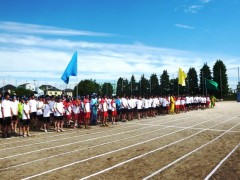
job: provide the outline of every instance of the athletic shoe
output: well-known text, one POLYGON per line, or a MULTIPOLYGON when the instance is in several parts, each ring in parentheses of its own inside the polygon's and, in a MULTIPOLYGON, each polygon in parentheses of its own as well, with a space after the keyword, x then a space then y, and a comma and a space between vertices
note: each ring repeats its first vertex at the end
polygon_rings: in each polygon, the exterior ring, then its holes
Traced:
POLYGON ((29 137, 31 137, 31 135, 29 134, 26 135, 29 137))
POLYGON ((48 132, 46 129, 43 131, 48 132))

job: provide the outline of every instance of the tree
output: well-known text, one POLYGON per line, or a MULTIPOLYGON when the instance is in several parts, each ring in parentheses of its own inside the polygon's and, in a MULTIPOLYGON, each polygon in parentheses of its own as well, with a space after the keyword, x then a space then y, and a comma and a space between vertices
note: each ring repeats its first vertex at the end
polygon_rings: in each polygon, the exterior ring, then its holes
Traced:
POLYGON ((106 82, 102 85, 101 90, 102 95, 112 96, 113 92, 113 87, 111 83, 106 83, 106 82))
POLYGON ((117 82, 116 94, 119 96, 123 96, 123 84, 122 81, 123 83, 123 79, 124 78, 120 77, 117 82))
POLYGON ((150 90, 149 85, 149 81, 145 78, 144 73, 141 77, 139 84, 139 95, 144 96, 148 96, 149 94, 149 88, 150 90))
POLYGON ((188 79, 189 83, 188 81, 189 93, 191 95, 197 95, 199 93, 198 82, 197 72, 196 72, 195 68, 193 68, 191 67, 188 72, 188 79))
POLYGON ((223 98, 223 96, 228 94, 228 80, 226 67, 222 60, 217 60, 213 67, 213 80, 218 83, 219 91, 217 95, 219 98, 223 98))
POLYGON ((178 89, 179 87, 178 82, 178 78, 175 78, 171 79, 169 83, 170 83, 170 88, 171 86, 170 90, 170 94, 177 95, 178 95, 178 89))
MULTIPOLYGON (((93 80, 91 79, 89 80, 81 80, 78 84, 78 94, 81 95, 88 95, 86 94, 91 95, 92 93, 96 93, 101 95, 100 86, 96 81, 97 80, 93 80)), ((74 92, 73 92, 76 97, 77 92, 76 94, 77 90, 76 92, 77 88, 77 86, 74 87, 74 92)))
POLYGON ((128 89, 130 90, 129 97, 130 95, 133 96, 131 95, 135 96, 138 95, 138 86, 137 88, 138 84, 136 82, 134 75, 133 76, 132 74, 131 79, 129 83, 129 87, 130 86, 128 89))
POLYGON ((17 89, 16 87, 15 94, 20 97, 25 96, 31 96, 29 95, 34 94, 34 92, 28 89, 26 89, 22 87, 18 87, 17 89))
POLYGON ((211 81, 212 77, 210 67, 206 64, 208 63, 204 63, 203 67, 200 69, 200 75, 199 73, 200 80, 199 87, 199 91, 200 95, 202 93, 204 95, 206 95, 206 87, 205 78, 208 79, 210 79, 211 81))
POLYGON ((167 70, 164 70, 161 76, 160 77, 160 91, 162 96, 166 96, 170 94, 170 85, 169 76, 167 70))
POLYGON ((158 78, 156 74, 152 74, 150 77, 150 81, 149 79, 150 85, 150 95, 152 95, 157 96, 159 93, 159 83, 158 78))

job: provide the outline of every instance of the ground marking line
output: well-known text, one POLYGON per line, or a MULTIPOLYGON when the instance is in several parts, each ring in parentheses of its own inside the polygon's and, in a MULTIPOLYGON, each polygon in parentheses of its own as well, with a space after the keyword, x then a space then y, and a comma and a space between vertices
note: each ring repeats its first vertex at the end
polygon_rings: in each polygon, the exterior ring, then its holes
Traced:
MULTIPOLYGON (((36 140, 36 141, 41 139, 48 138, 48 137, 35 137, 37 138, 32 138, 24 140, 15 141, 1 144, 2 145, 12 144, 15 143, 28 141, 32 141, 36 140)), ((78 132, 73 130, 76 130, 74 129, 70 129, 66 131, 73 131, 75 132, 65 132, 55 135, 51 136, 51 138, 54 137, 63 136, 76 133, 78 132)), ((99 131, 94 133, 85 134, 83 135, 87 135, 98 134, 104 132, 110 131, 112 130, 101 130, 103 131, 99 131)), ((38 133, 40 134, 38 135, 46 135, 46 136, 50 133, 54 133, 55 132, 44 133, 43 131, 43 134, 38 133)), ((127 127, 121 126, 124 127, 119 129, 124 129, 128 127, 132 127, 132 126, 133 125, 129 124, 130 126, 125 126, 127 127)), ((126 125, 128 125, 127 123, 126 125)), ((81 132, 83 132, 82 130, 81 132)))
MULTIPOLYGON (((211 131, 224 132, 228 130, 219 129, 215 129, 209 128, 211 129, 207 128, 192 128, 190 129, 197 130, 209 130, 211 131)), ((169 125, 160 125, 156 124, 156 126, 172 127, 175 128, 185 128, 189 126, 183 126, 169 125)), ((231 132, 236 133, 240 133, 240 131, 228 131, 231 132)), ((146 125, 152 125, 150 124, 143 124, 146 125)))
POLYGON ((234 152, 240 147, 240 144, 238 144, 225 158, 221 160, 217 166, 206 176, 204 180, 208 180, 219 168, 234 152))
POLYGON ((107 135, 99 137, 91 138, 92 139, 87 139, 83 140, 70 143, 66 144, 59 145, 57 146, 53 146, 41 149, 39 149, 23 153, 13 155, 4 157, 1 157, 0 160, 7 159, 14 157, 15 157, 28 154, 36 152, 38 152, 42 151, 56 148, 63 147, 71 145, 80 143, 94 140, 98 139, 102 139, 103 138, 115 136, 121 134, 125 134, 127 132, 127 133, 129 132, 133 132, 133 131, 145 129, 150 127, 154 127, 153 125, 151 126, 145 127, 137 129, 126 131, 123 131, 119 133, 107 135))
MULTIPOLYGON (((156 171, 150 175, 144 178, 143 179, 143 180, 147 180, 158 174, 166 169, 180 161, 185 158, 196 152, 201 149, 213 142, 215 141, 227 133, 229 131, 227 131, 223 133, 210 141, 204 144, 190 152, 179 158, 165 166, 157 171, 156 171)), ((231 128, 228 130, 230 130, 238 126, 240 123, 237 124, 231 128)))
MULTIPOLYGON (((20 166, 29 164, 35 162, 43 160, 53 158, 51 157, 56 157, 62 155, 68 154, 74 152, 84 150, 89 148, 96 147, 102 145, 109 144, 109 142, 105 143, 99 145, 96 145, 81 149, 76 150, 69 152, 56 155, 51 156, 44 158, 39 159, 24 163, 19 164, 14 166, 9 167, 0 169, 0 171, 10 169, 14 167, 18 167, 20 166)), ((147 133, 145 133, 141 135, 132 136, 132 138, 135 137, 140 136, 151 133, 161 130, 163 130, 168 128, 170 127, 163 127, 165 128, 161 128, 147 133)), ((111 142, 111 143, 114 142, 121 141, 119 140, 130 139, 128 138, 123 138, 125 139, 116 140, 111 142)), ((188 122, 181 122, 179 123, 178 123, 175 125, 179 124, 186 123, 188 122)), ((154 125, 149 125, 149 127, 154 127, 154 125)), ((208 121, 212 120, 211 118, 210 120, 206 120, 208 121)), ((214 120, 216 118, 215 116, 214 120)), ((221 117, 220 115, 219 117, 221 117)), ((147 126, 146 128, 148 128, 147 126)), ((185 126, 184 128, 186 128, 185 126)))
MULTIPOLYGON (((187 137, 183 138, 179 140, 166 145, 156 149, 140 155, 133 158, 129 159, 126 161, 121 162, 115 165, 108 168, 104 169, 100 171, 90 175, 83 178, 80 179, 83 180, 88 179, 92 177, 108 171, 125 164, 137 159, 141 158, 147 155, 158 151, 168 147, 172 145, 177 144, 179 142, 183 141, 203 132, 207 130, 203 130, 201 131, 200 131, 187 137)), ((232 117, 234 118, 231 118, 220 123, 211 127, 211 128, 217 126, 222 123, 229 121, 237 117, 232 117)))
POLYGON ((109 144, 124 140, 130 139, 141 136, 148 134, 154 133, 158 131, 162 130, 165 128, 162 128, 149 132, 137 135, 128 137, 125 138, 112 141, 100 144, 88 147, 75 150, 59 154, 50 156, 43 158, 35 160, 29 162, 23 163, 16 165, 5 168, 0 169, 0 171, 1 171, 13 168, 18 167, 29 164, 43 160, 44 160, 56 157, 65 155, 84 150, 93 148, 109 144))
MULTIPOLYGON (((82 136, 86 136, 86 134, 81 134, 79 135, 68 137, 57 139, 55 139, 47 141, 35 143, 23 145, 19 146, 9 147, 8 148, 0 149, 0 151, 3 151, 13 149, 25 147, 28 147, 34 145, 44 144, 46 143, 59 141, 68 139, 77 138, 82 136)), ((110 129, 112 130, 103 131, 94 133, 90 133, 91 135, 94 134, 98 134, 110 131, 116 131, 114 130, 110 129)), ((135 124, 137 125, 130 126, 131 127, 142 125, 146 125, 144 124, 132 123, 130 124, 135 124)), ((124 129, 129 127, 128 125, 127 127, 124 127, 119 130, 124 129)), ((156 125, 150 124, 148 125, 150 126, 154 126, 156 125)), ((179 118, 178 121, 183 119, 184 118, 179 118)), ((186 119, 185 117, 184 119, 186 119)), ((88 133, 87 135, 89 135, 88 133)))
MULTIPOLYGON (((22 179, 25 180, 30 179, 36 177, 53 172, 54 171, 59 170, 64 168, 69 167, 76 164, 88 161, 100 157, 117 152, 121 151, 122 150, 129 149, 129 148, 137 146, 154 140, 157 139, 159 139, 166 136, 177 133, 178 132, 180 132, 184 130, 188 129, 190 128, 185 128, 187 129, 184 129, 176 131, 163 135, 157 137, 141 142, 128 146, 112 151, 95 156, 81 160, 62 166, 46 171, 38 174, 35 174, 35 175, 24 178, 22 179)), ((210 121, 217 118, 221 117, 223 116, 220 116, 216 117, 212 119, 210 119, 195 125, 193 125, 193 127, 200 124, 204 123, 208 121, 210 121)), ((225 120, 224 122, 231 120, 229 119, 230 120, 225 120)))
MULTIPOLYGON (((101 133, 103 132, 114 131, 117 129, 112 130, 114 129, 112 129, 108 130, 104 131, 104 130, 100 132, 93 133, 87 134, 81 134, 74 136, 67 137, 65 138, 55 139, 47 141, 36 143, 29 144, 18 146, 10 147, 2 149, 0 149, 0 151, 8 150, 17 148, 26 147, 34 145, 43 144, 51 142, 54 142, 68 139, 82 137, 80 136, 92 135, 101 133)), ((129 126, 121 128, 122 129, 124 129, 128 127, 129 126)), ((129 127, 133 127, 135 126, 131 126, 129 127)), ((154 125, 149 125, 152 126, 154 125)), ((76 131, 75 133, 77 133, 76 131)))

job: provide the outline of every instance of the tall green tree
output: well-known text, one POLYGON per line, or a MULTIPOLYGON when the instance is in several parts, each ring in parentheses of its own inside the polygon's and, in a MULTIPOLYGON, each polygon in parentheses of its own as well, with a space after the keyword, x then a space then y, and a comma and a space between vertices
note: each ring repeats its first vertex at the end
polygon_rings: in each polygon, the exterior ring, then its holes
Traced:
POLYGON ((169 75, 167 71, 168 70, 164 70, 161 76, 160 77, 160 92, 162 93, 159 93, 163 96, 169 95, 170 93, 170 84, 169 75))
POLYGON ((123 79, 124 78, 120 77, 117 82, 116 94, 119 96, 123 96, 123 89, 122 84, 123 86, 122 81, 123 83, 123 79))
POLYGON ((89 79, 89 80, 87 79, 85 80, 81 80, 78 84, 77 86, 74 87, 74 91, 73 93, 75 97, 77 93, 77 88, 78 90, 78 95, 88 95, 86 94, 91 95, 93 93, 101 94, 101 90, 100 86, 96 81, 96 80, 89 79), (78 89, 77 87, 78 86, 78 89))
POLYGON ((102 85, 101 90, 102 95, 106 95, 110 97, 112 96, 113 92, 113 87, 111 83, 108 83, 106 82, 102 85))
POLYGON ((218 87, 219 91, 217 95, 219 98, 223 98, 224 96, 228 94, 228 83, 227 70, 225 65, 222 60, 217 60, 213 67, 213 80, 217 82, 218 83, 218 87))
POLYGON ((129 96, 131 95, 132 96, 133 95, 134 96, 138 95, 138 86, 137 88, 138 84, 135 79, 135 76, 133 75, 132 74, 129 84, 130 88, 129 86, 130 91, 129 96))
POLYGON ((208 79, 212 80, 210 79, 212 79, 212 74, 210 68, 207 64, 208 63, 204 63, 203 67, 200 69, 200 73, 199 75, 200 79, 199 86, 199 90, 200 92, 198 93, 205 95, 206 95, 206 87, 205 78, 208 79))
POLYGON ((151 75, 150 78, 149 82, 150 84, 150 95, 154 95, 155 96, 159 94, 159 81, 157 76, 155 73, 151 75))
POLYGON ((145 78, 144 73, 141 77, 139 84, 139 89, 138 87, 139 91, 139 95, 144 96, 149 96, 149 89, 150 89, 149 85, 149 81, 145 78))
POLYGON ((188 79, 189 83, 188 81, 189 93, 191 95, 197 95, 199 93, 198 80, 197 72, 196 72, 195 68, 191 67, 188 72, 188 79))

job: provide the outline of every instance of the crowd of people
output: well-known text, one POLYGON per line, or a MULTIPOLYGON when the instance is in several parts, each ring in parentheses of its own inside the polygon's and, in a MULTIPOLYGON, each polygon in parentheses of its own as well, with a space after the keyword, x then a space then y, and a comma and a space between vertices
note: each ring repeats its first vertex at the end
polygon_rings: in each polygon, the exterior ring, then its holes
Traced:
POLYGON ((10 97, 9 93, 5 93, 3 98, 0 94, 0 122, 2 138, 7 138, 13 135, 17 136, 30 137, 30 129, 39 130, 44 132, 48 132, 52 130, 58 132, 63 132, 65 128, 84 128, 89 129, 89 125, 98 125, 106 127, 111 123, 115 125, 117 121, 127 122, 136 119, 149 118, 161 115, 183 113, 192 110, 204 109, 215 106, 216 97, 212 96, 166 96, 162 97, 156 96, 145 97, 137 96, 139 97, 130 96, 132 97, 123 96, 109 97, 107 96, 101 97, 94 93, 90 96, 90 95, 74 97, 61 96, 57 97, 51 96, 41 96, 37 98, 33 95, 26 97, 15 97, 17 96, 10 97))

